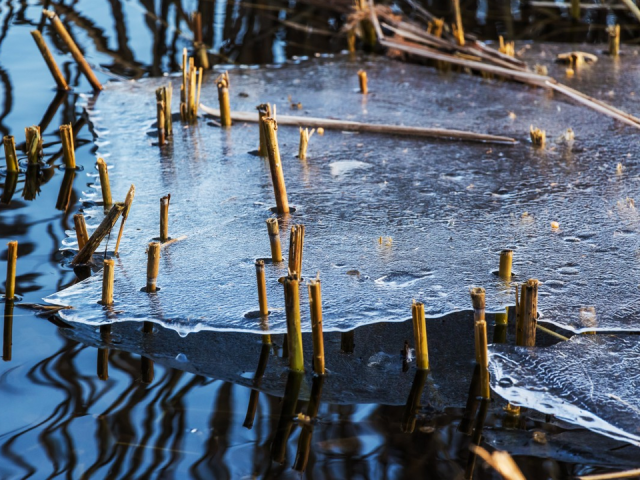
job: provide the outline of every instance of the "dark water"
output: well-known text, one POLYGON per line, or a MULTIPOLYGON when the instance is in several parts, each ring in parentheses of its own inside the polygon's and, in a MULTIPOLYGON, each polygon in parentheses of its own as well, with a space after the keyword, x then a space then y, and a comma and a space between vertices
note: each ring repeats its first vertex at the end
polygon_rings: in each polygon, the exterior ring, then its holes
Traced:
MULTIPOLYGON (((18 305, 6 306, 3 324, 3 361, 0 368, 0 478, 208 478, 299 477, 292 466, 311 429, 295 423, 290 430, 284 463, 271 461, 283 429, 278 427, 285 402, 276 394, 260 394, 251 430, 245 427, 252 389, 218 379, 207 371, 188 372, 176 364, 184 359, 178 355, 171 362, 151 364, 146 358, 116 348, 102 350, 54 318, 39 316, 18 305)), ((20 175, 11 203, 0 206, 0 238, 20 241, 17 286, 23 302, 39 303, 42 298, 77 281, 76 274, 64 264, 59 248, 67 230, 72 229, 82 192, 90 189, 87 177, 79 172, 68 195, 64 194, 58 125, 72 123, 77 134, 76 161, 86 172, 94 168, 94 138, 81 106, 90 100, 89 87, 60 42, 46 27, 45 35, 73 91, 64 95, 58 94, 28 32, 41 24, 41 2, 7 1, 0 5, 0 78, 3 100, 0 115, 0 133, 15 135, 19 145, 23 140, 23 127, 39 123, 43 132, 46 164, 29 181, 39 189, 35 200, 25 200, 25 175, 20 175)), ((341 50, 345 42, 336 34, 345 8, 333 2, 223 2, 83 0, 56 6, 69 30, 105 82, 113 76, 128 78, 157 75, 177 68, 182 47, 192 47, 187 18, 196 8, 203 13, 203 41, 212 47, 213 62, 279 63, 294 56, 341 50), (300 25, 325 30, 322 35, 309 35, 300 25), (281 24, 283 18, 296 24, 287 28, 281 24)), ((321 403, 311 439, 306 474, 309 478, 463 478, 472 463, 468 448, 475 436, 459 431, 460 423, 472 423, 474 415, 457 406, 439 414, 427 405, 418 408, 413 433, 406 432, 406 407, 371 404, 349 405, 321 403)), ((545 423, 545 419, 531 412, 512 425, 497 401, 493 403, 485 421, 484 443, 514 452, 527 478, 564 478, 582 473, 635 466, 636 449, 557 422, 545 423), (546 431, 547 445, 533 442, 533 431, 546 431)), ((524 9, 512 7, 513 15, 499 14, 511 3, 467 4, 464 19, 474 23, 473 30, 482 35, 513 32, 516 38, 595 40, 603 38, 603 25, 614 20, 609 12, 585 13, 591 23, 573 25, 566 11, 537 11, 525 16, 524 9)), ((496 478, 492 472, 478 463, 475 478, 496 478)), ((390 367, 403 376, 400 357, 390 359, 390 367)), ((308 403, 302 400, 294 412, 307 411, 308 403)), ((633 26, 623 29, 623 39, 633 35, 633 26)), ((4 273, 6 256, 3 246, 0 271, 4 273)), ((460 374, 471 378, 472 363, 460 374)), ((436 12, 447 12, 446 5, 434 5, 436 12)), ((242 342, 229 338, 232 347, 242 342)))

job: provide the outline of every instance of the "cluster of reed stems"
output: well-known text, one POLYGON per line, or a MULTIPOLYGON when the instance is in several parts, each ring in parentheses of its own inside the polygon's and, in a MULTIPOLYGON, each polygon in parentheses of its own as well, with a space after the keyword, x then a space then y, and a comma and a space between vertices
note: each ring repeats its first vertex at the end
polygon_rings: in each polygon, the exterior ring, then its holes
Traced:
POLYGON ((196 68, 194 62, 193 58, 188 56, 186 47, 183 51, 182 64, 182 82, 180 90, 180 117, 183 122, 191 123, 195 123, 197 119, 201 88, 203 76, 203 67, 196 68))

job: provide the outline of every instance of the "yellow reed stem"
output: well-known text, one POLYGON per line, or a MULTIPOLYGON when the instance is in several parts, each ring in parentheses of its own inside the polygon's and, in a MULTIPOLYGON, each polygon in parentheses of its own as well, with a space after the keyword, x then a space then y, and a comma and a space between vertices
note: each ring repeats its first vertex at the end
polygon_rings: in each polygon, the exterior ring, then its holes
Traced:
POLYGON ((304 372, 304 366, 303 349, 302 340, 300 318, 299 283, 296 278, 286 277, 284 281, 285 289, 285 305, 287 324, 287 334, 290 369, 295 372, 304 372))
POLYGON ((455 16, 455 22, 454 35, 457 41, 458 45, 463 46, 465 45, 465 41, 464 32, 462 21, 460 5, 460 0, 453 0, 453 5, 455 16))
POLYGON ((265 273, 264 260, 256 260, 255 265, 257 282, 258 294, 260 316, 265 317, 269 314, 267 298, 266 282, 265 273))
POLYGON ((231 113, 229 95, 229 80, 228 73, 224 72, 216 79, 216 83, 218 91, 218 95, 220 112, 220 123, 222 127, 230 127, 232 123, 231 120, 231 113))
POLYGON ((290 237, 289 256, 289 260, 288 264, 289 274, 301 281, 302 261, 305 229, 304 225, 294 225, 291 229, 290 237))
POLYGON ((426 324, 424 309, 424 304, 414 301, 412 305, 412 315, 415 344, 415 348, 417 368, 420 370, 428 370, 429 368, 428 348, 426 324))
POLYGON ((123 234, 124 226, 128 217, 135 194, 135 186, 131 185, 126 197, 124 205, 124 209, 122 215, 122 219, 114 252, 116 256, 118 253, 119 247, 121 240, 123 234))
POLYGON ((63 155, 63 159, 66 169, 70 169, 72 170, 76 168, 75 152, 73 131, 72 124, 62 125, 59 128, 60 135, 62 143, 63 155))
POLYGON ((89 239, 88 233, 84 216, 81 214, 75 214, 74 217, 74 222, 76 233, 77 240, 78 244, 78 249, 81 250, 85 246, 89 239))
POLYGON ((104 262, 103 273, 102 296, 102 305, 108 306, 113 304, 114 273, 114 260, 110 259, 105 259, 104 262))
POLYGON ((510 280, 512 275, 512 265, 513 251, 508 249, 500 251, 499 270, 499 277, 505 280, 510 280))
POLYGON ((112 203, 112 199, 109 178, 108 170, 106 162, 102 158, 98 158, 97 163, 101 185, 101 188, 103 200, 103 204, 105 209, 111 207, 112 203))
POLYGON ((170 200, 170 194, 165 196, 160 199, 160 242, 163 243, 169 240, 168 231, 168 219, 170 200))
POLYGON ((368 86, 367 75, 366 71, 362 70, 357 71, 359 81, 360 91, 363 95, 368 93, 368 86))
POLYGON ((271 109, 269 104, 261 104, 256 107, 258 111, 259 140, 259 155, 262 157, 267 157, 268 155, 266 143, 263 123, 263 119, 271 116, 271 109))
POLYGON ((7 269, 5 293, 5 299, 10 301, 15 299, 16 269, 18 249, 18 241, 10 241, 7 245, 8 248, 7 253, 7 269))
POLYGON ((275 119, 267 116, 263 121, 265 138, 269 160, 271 174, 275 197, 277 208, 277 213, 282 214, 289 213, 289 206, 280 155, 277 137, 277 123, 275 119))
POLYGON ((36 125, 29 127, 25 128, 26 152, 27 152, 28 160, 30 165, 37 165, 42 155, 43 148, 41 135, 40 134, 40 126, 36 125))
POLYGON ((281 262, 283 258, 281 250, 281 245, 279 233, 279 227, 277 219, 273 218, 270 218, 266 220, 267 225, 271 251, 271 258, 274 263, 281 262))
POLYGON ((158 142, 159 146, 164 146, 166 139, 166 105, 164 101, 164 87, 156 89, 156 104, 157 122, 158 142))
POLYGON ((299 127, 300 135, 300 141, 298 158, 304 161, 307 157, 306 153, 307 153, 308 144, 309 140, 315 131, 315 129, 310 130, 307 128, 303 129, 302 127, 299 127))
POLYGON ((314 279, 309 281, 308 286, 311 317, 312 334, 313 342, 313 367, 316 374, 321 375, 325 375, 325 361, 323 335, 322 318, 322 310, 321 283, 319 279, 314 279))
POLYGON ((69 90, 69 87, 46 43, 40 31, 34 30, 30 32, 55 81, 59 90, 69 90))
POLYGON ((608 28, 607 30, 609 37, 609 55, 616 57, 619 55, 620 37, 620 25, 616 24, 608 28))
POLYGON ((157 278, 159 273, 160 247, 160 243, 155 242, 151 242, 148 246, 148 250, 147 252, 148 256, 147 267, 147 280, 146 291, 149 293, 153 293, 157 291, 157 278))

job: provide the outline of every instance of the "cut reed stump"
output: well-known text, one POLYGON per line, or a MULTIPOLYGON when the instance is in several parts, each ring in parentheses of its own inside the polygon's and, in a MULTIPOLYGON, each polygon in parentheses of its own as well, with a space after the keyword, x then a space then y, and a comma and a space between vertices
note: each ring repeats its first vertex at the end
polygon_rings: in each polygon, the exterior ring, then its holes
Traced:
POLYGON ((100 245, 102 241, 111 231, 125 208, 124 204, 120 203, 115 203, 98 227, 93 233, 87 242, 74 258, 71 263, 74 265, 79 265, 88 263, 91 259, 93 254, 100 245))
POLYGON ((166 142, 166 132, 165 127, 166 121, 165 117, 166 107, 161 94, 159 94, 159 88, 156 92, 156 106, 157 122, 158 144, 159 146, 163 146, 166 142))
POLYGON ((19 164, 18 162, 15 144, 15 140, 13 136, 8 135, 3 137, 3 140, 5 155, 7 170, 9 173, 19 172, 19 164))
POLYGON ((7 301, 11 301, 15 299, 16 270, 18 247, 18 241, 10 241, 7 245, 7 269, 5 291, 5 298, 7 301))
POLYGON ((193 44, 195 57, 197 66, 206 70, 210 68, 209 60, 206 47, 203 42, 202 27, 202 20, 200 12, 193 12, 192 17, 192 30, 194 34, 194 40, 193 44))
POLYGON ((267 298, 266 284, 265 269, 263 260, 256 260, 255 264, 257 284, 259 305, 259 310, 261 317, 265 317, 269 314, 267 298))
POLYGON ((43 155, 43 144, 40 132, 40 126, 35 125, 30 127, 25 127, 25 143, 28 160, 29 165, 38 165, 40 160, 43 155))
MULTIPOLYGON (((535 279, 530 279, 521 285, 521 292, 520 301, 516 303, 516 345, 523 346, 535 346, 536 338, 537 314, 537 305, 539 281, 535 279)), ((517 289, 516 291, 516 301, 517 299, 517 289)))
POLYGON ((256 107, 258 111, 259 138, 259 155, 262 157, 268 157, 268 153, 267 149, 265 136, 263 123, 263 119, 271 116, 271 109, 269 104, 261 104, 256 107))
POLYGON ((44 15, 48 17, 54 29, 65 44, 75 60, 79 68, 91 85, 93 89, 99 91, 103 89, 103 87, 97 78, 86 60, 59 18, 54 12, 47 10, 43 10, 44 15))
POLYGON ((122 219, 114 252, 116 256, 118 253, 119 247, 123 233, 124 226, 129 214, 131 207, 135 194, 135 186, 131 185, 124 202, 124 209, 122 215, 122 219))
POLYGON ((275 197, 277 213, 282 214, 290 213, 289 206, 282 166, 277 137, 277 123, 275 119, 271 117, 265 117, 263 120, 263 125, 265 138, 269 160, 271 174, 275 197))
POLYGON ((414 301, 412 305, 412 316, 415 341, 415 349, 417 368, 420 370, 428 370, 429 368, 428 346, 427 339, 426 323, 424 309, 424 304, 414 301))
POLYGON ((285 306, 287 325, 287 334, 289 358, 289 367, 294 372, 304 372, 304 364, 300 317, 299 282, 297 278, 289 276, 284 279, 285 302, 285 306))
POLYGON ((168 231, 168 218, 170 201, 171 195, 164 196, 160 200, 160 242, 163 243, 169 240, 168 231))
POLYGON ((63 158, 64 164, 66 169, 72 170, 76 168, 73 129, 71 124, 66 125, 60 125, 59 130, 62 144, 63 154, 63 158))
POLYGON ((302 272, 301 274, 302 267, 303 249, 305 229, 304 225, 295 225, 291 227, 289 253, 289 262, 288 264, 289 274, 298 280, 302 280, 302 272))
POLYGON ((85 246, 89 239, 88 233, 84 216, 81 214, 75 214, 74 217, 74 222, 76 233, 77 240, 78 244, 78 249, 82 250, 84 246, 85 246))
POLYGON ((113 304, 113 300, 114 296, 113 292, 114 286, 114 260, 110 259, 105 259, 104 262, 103 273, 102 296, 101 303, 105 306, 109 306, 113 304))
POLYGON ((281 250, 281 245, 279 233, 279 229, 278 220, 274 218, 270 218, 266 220, 270 244, 272 262, 275 263, 281 262, 283 258, 281 250))
POLYGON ((102 158, 98 158, 97 163, 99 174, 103 203, 105 209, 110 208, 112 204, 112 199, 109 178, 108 170, 106 162, 102 158))
POLYGON ((308 285, 311 316, 311 320, 313 343, 313 364, 314 372, 318 375, 325 375, 325 361, 323 335, 322 320, 322 309, 321 286, 321 281, 317 278, 309 281, 308 285))
POLYGON ((538 129, 540 128, 534 128, 531 124, 530 129, 530 136, 532 144, 537 147, 544 147, 546 140, 546 132, 543 130, 538 129))
POLYGON ((490 399, 490 387, 488 365, 488 352, 487 329, 485 318, 485 290, 479 287, 471 289, 470 293, 472 304, 474 311, 475 337, 476 360, 480 368, 480 396, 485 399, 490 399))
POLYGON ((230 127, 232 123, 231 120, 231 113, 229 95, 229 89, 230 85, 228 72, 224 71, 216 80, 216 83, 218 91, 218 95, 220 111, 220 123, 222 127, 230 127))
POLYGON ((616 57, 619 55, 620 37, 620 25, 616 24, 607 28, 609 42, 608 46, 609 46, 608 50, 610 55, 616 57))
POLYGON ((500 278, 504 280, 510 280, 512 275, 512 266, 513 250, 505 249, 500 252, 499 269, 498 273, 500 278))
POLYGON ((156 89, 157 118, 157 127, 159 140, 159 144, 161 145, 165 144, 167 137, 173 136, 172 123, 171 102, 172 98, 172 86, 171 83, 167 86, 156 89), (160 107, 162 107, 162 111, 160 111, 160 107))
POLYGON ((160 250, 160 243, 152 242, 148 244, 147 255, 148 255, 147 262, 147 276, 146 293, 153 293, 157 291, 157 279, 159 272, 160 250))
POLYGON ((59 90, 66 91, 70 89, 54 58, 49 49, 40 31, 34 30, 30 32, 42 56, 54 79, 59 90))
POLYGON ((366 71, 362 70, 360 70, 356 73, 358 73, 359 84, 360 88, 360 93, 364 94, 365 96, 368 92, 368 86, 367 75, 366 71))
POLYGON ((300 140, 298 158, 304 161, 307 157, 307 152, 308 144, 309 140, 315 131, 315 129, 310 130, 307 128, 303 129, 302 127, 299 128, 300 134, 300 140))

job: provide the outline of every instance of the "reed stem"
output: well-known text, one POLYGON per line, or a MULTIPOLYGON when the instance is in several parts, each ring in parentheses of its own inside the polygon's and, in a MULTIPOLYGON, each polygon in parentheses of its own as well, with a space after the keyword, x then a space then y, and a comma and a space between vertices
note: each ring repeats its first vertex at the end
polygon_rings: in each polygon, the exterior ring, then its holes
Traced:
POLYGON ((546 140, 546 132, 537 128, 530 126, 530 137, 533 145, 539 147, 544 147, 546 140))
POLYGON ((54 58, 49 49, 40 31, 34 30, 30 32, 56 83, 59 90, 66 91, 70 89, 54 58))
POLYGON ((539 281, 535 279, 530 279, 525 283, 521 285, 521 299, 517 308, 519 310, 516 323, 516 345, 525 346, 535 346, 536 338, 537 314, 537 305, 539 281))
POLYGON ((263 119, 271 116, 271 109, 269 104, 261 104, 256 107, 258 111, 259 138, 259 155, 262 157, 268 157, 268 153, 266 143, 264 130, 263 119))
POLYGON ((259 309, 261 317, 265 317, 269 314, 267 298, 266 281, 265 275, 264 260, 257 260, 255 263, 256 274, 258 291, 259 309))
POLYGON ((281 262, 283 258, 281 250, 281 245, 279 233, 279 229, 278 220, 274 218, 270 218, 266 220, 267 225, 270 244, 272 262, 276 263, 281 262))
POLYGON ((135 186, 131 185, 124 202, 124 209, 122 215, 122 219, 114 252, 116 256, 118 253, 119 247, 123 233, 124 226, 129 214, 131 207, 135 194, 135 186))
POLYGON ((164 87, 163 98, 165 109, 165 115, 164 113, 165 121, 165 134, 167 137, 173 135, 172 120, 171 104, 172 100, 172 92, 173 88, 171 83, 169 83, 168 86, 164 87))
POLYGON ((13 173, 14 172, 19 172, 19 164, 18 162, 15 144, 15 140, 13 136, 8 135, 3 137, 3 141, 7 168, 7 172, 13 173))
POLYGON ((289 357, 289 366, 292 371, 297 372, 304 372, 304 364, 300 317, 299 282, 297 278, 291 277, 286 277, 284 281, 285 289, 285 304, 287 324, 287 333, 289 357))
POLYGON ((264 117, 263 122, 264 132, 268 155, 272 180, 278 214, 285 214, 290 212, 280 155, 277 137, 277 123, 275 119, 271 117, 264 117))
POLYGON ((158 143, 159 146, 163 146, 166 142, 166 128, 165 130, 166 122, 165 116, 166 110, 166 106, 162 98, 162 94, 160 93, 162 89, 158 89, 156 92, 156 105, 157 121, 158 143))
POLYGON ((232 123, 231 120, 231 113, 229 95, 229 77, 228 72, 224 72, 216 79, 216 83, 218 91, 218 95, 220 111, 220 123, 222 127, 230 127, 232 123))
POLYGON ((311 279, 308 284, 312 331, 313 343, 313 367, 316 374, 321 375, 325 375, 325 361, 323 335, 322 316, 321 281, 318 279, 311 279))
POLYGON ((455 17, 455 22, 454 35, 459 46, 465 46, 465 39, 464 30, 462 22, 461 12, 460 5, 460 0, 452 0, 453 4, 454 11, 455 17))
POLYGON ((77 240, 78 244, 78 249, 81 250, 85 246, 89 239, 88 233, 84 216, 81 214, 75 214, 74 217, 74 222, 76 233, 77 240))
POLYGON ((124 204, 120 203, 116 203, 111 208, 108 213, 98 227, 93 233, 87 242, 74 258, 72 261, 72 265, 86 264, 91 260, 93 254, 100 245, 102 241, 111 231, 124 209, 124 204))
POLYGON ((73 129, 71 124, 66 125, 62 125, 59 127, 60 135, 62 143, 63 155, 63 159, 66 169, 75 169, 76 167, 75 153, 74 144, 73 129))
POLYGON ((505 280, 510 280, 512 275, 512 265, 513 251, 509 249, 505 249, 500 252, 499 269, 499 277, 505 280))
POLYGON ((95 75, 88 63, 59 18, 54 12, 47 10, 43 10, 44 15, 49 18, 54 29, 65 44, 77 63, 79 68, 91 85, 93 89, 99 91, 103 89, 103 87, 95 75))
POLYGON ((415 341, 415 348, 417 368, 420 370, 429 370, 428 346, 425 315, 424 310, 424 304, 414 301, 412 305, 412 316, 415 341))
POLYGON ((16 274, 16 269, 18 249, 18 241, 10 241, 7 245, 8 248, 7 253, 7 269, 5 293, 5 299, 9 301, 14 300, 15 296, 16 274))
POLYGON ((168 231, 168 219, 170 199, 171 198, 170 194, 165 196, 160 199, 160 242, 163 243, 169 240, 168 231))
POLYGON ((609 37, 609 55, 616 57, 619 55, 620 37, 620 25, 616 24, 608 28, 607 30, 609 37))
POLYGON ((302 279, 302 273, 301 275, 302 265, 303 249, 305 229, 304 225, 295 225, 291 227, 290 239, 288 268, 291 276, 295 277, 298 281, 302 279))
POLYGON ((26 151, 28 159, 29 165, 38 165, 39 161, 43 154, 43 145, 40 130, 40 126, 35 125, 30 127, 25 128, 26 151))
POLYGON ((110 259, 105 259, 104 262, 103 273, 102 296, 102 305, 109 306, 113 304, 114 275, 114 260, 110 259))
POLYGON ((105 209, 110 208, 112 204, 112 199, 109 178, 108 170, 106 162, 102 158, 98 158, 97 163, 101 185, 102 196, 103 200, 103 204, 105 209))
POLYGON ((366 71, 362 70, 360 70, 357 72, 359 80, 360 92, 360 93, 365 94, 369 93, 368 92, 368 86, 367 75, 366 71))
POLYGON ((407 433, 414 433, 416 421, 416 416, 420 408, 420 402, 428 374, 428 370, 420 369, 416 371, 408 399, 403 412, 401 427, 402 432, 407 433))
POLYGON ((146 289, 147 293, 153 293, 157 291, 157 279, 159 272, 160 250, 160 243, 155 242, 151 242, 148 246, 148 250, 147 252, 148 256, 147 269, 147 282, 146 289))
POLYGON ((485 399, 490 399, 490 389, 488 365, 488 351, 487 330, 485 318, 485 290, 481 287, 470 289, 471 300, 474 310, 475 338, 476 352, 476 360, 480 368, 480 396, 485 399))
POLYGON ((299 127, 300 135, 300 141, 298 158, 304 161, 307 157, 307 152, 308 144, 309 140, 315 131, 315 129, 310 130, 307 128, 303 129, 302 127, 299 127))

